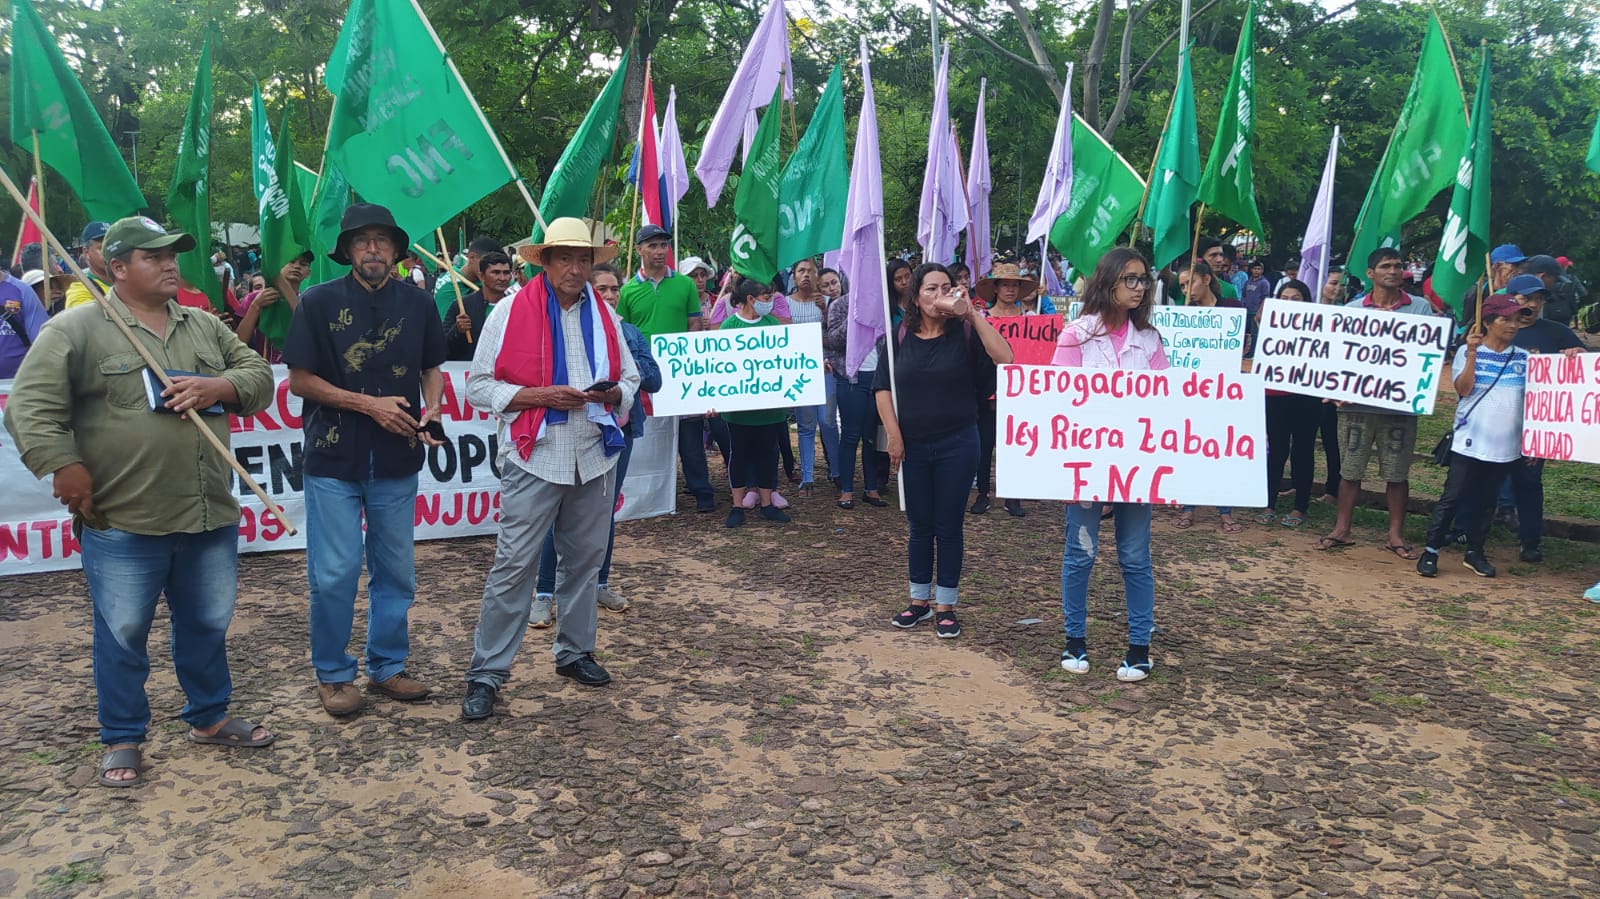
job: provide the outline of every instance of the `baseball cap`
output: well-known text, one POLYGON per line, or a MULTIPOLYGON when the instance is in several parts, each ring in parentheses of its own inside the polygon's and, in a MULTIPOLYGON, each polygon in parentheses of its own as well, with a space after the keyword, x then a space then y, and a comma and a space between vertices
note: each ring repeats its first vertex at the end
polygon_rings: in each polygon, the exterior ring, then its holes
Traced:
POLYGON ((94 241, 104 239, 109 228, 108 223, 100 221, 91 221, 85 227, 82 232, 80 239, 80 243, 85 246, 94 241))
POLYGON ((670 233, 660 226, 653 224, 647 224, 638 230, 634 242, 634 246, 639 246, 649 241, 662 238, 670 239, 670 233))
POLYGON ((1527 258, 1522 265, 1525 273, 1537 275, 1544 274, 1559 277, 1564 273, 1554 258, 1548 255, 1536 255, 1527 258))
POLYGON ((1504 289, 1505 293, 1520 296, 1524 296, 1548 290, 1542 280, 1535 274, 1521 273, 1509 279, 1504 289))
POLYGON ((179 252, 187 252, 197 246, 195 238, 183 232, 168 232, 151 218, 137 216, 120 219, 108 227, 104 235, 103 255, 108 259, 122 256, 136 249, 150 250, 173 247, 179 252))
POLYGON ((1570 267, 1572 263, 1569 257, 1562 256, 1555 257, 1557 264, 1564 268, 1570 267))
POLYGON ((1527 257, 1516 244, 1505 244, 1495 247, 1490 254, 1490 261, 1494 264, 1509 263, 1513 264, 1523 262, 1527 257))
POLYGON ((1482 316, 1495 316, 1508 318, 1523 315, 1531 315, 1533 310, 1519 304, 1516 297, 1506 294, 1495 294, 1485 299, 1482 308, 1482 316))

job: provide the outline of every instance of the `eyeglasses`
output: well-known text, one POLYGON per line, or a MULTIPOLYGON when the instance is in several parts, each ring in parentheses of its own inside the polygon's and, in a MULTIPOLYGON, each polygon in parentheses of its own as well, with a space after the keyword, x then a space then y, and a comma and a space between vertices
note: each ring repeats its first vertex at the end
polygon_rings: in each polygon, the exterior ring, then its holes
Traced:
POLYGON ((1149 289, 1153 283, 1153 279, 1149 276, 1143 276, 1125 275, 1120 277, 1120 284, 1124 287, 1131 290, 1144 289, 1149 289))

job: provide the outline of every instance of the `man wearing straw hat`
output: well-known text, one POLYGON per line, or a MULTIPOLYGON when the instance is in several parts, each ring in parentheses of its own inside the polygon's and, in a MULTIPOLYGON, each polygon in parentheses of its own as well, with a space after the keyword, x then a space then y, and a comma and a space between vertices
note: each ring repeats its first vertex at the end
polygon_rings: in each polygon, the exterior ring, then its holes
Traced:
POLYGON ((488 319, 468 379, 467 398, 475 408, 493 413, 500 421, 501 516, 495 558, 485 584, 462 714, 467 720, 489 718, 527 628, 542 542, 553 526, 558 562, 555 600, 560 611, 553 648, 557 674, 594 688, 609 683, 611 677, 594 659, 599 571, 606 552, 613 509, 615 467, 624 444, 625 411, 631 408, 639 386, 639 373, 622 333, 621 320, 589 285, 592 264, 615 258, 615 248, 594 245, 585 225, 577 218, 557 218, 546 229, 544 243, 518 249, 521 259, 544 267, 516 296, 495 306, 488 319))
POLYGON ((227 461, 176 413, 198 414, 225 445, 229 437, 228 412, 249 416, 267 407, 275 387, 270 367, 215 317, 177 305, 178 254, 196 246, 193 236, 168 232, 147 217, 116 221, 103 236, 106 265, 114 285, 107 295, 108 306, 173 376, 174 386, 163 390, 105 308, 98 305, 67 310, 41 331, 15 378, 4 420, 24 463, 40 478, 53 474, 54 492, 73 517, 93 609, 93 669, 102 742, 107 748, 97 778, 104 786, 131 787, 143 783, 142 745, 149 725, 147 638, 162 594, 170 610, 173 664, 188 701, 181 714, 191 742, 238 747, 263 747, 275 739, 268 729, 227 715, 232 688, 224 642, 235 604, 239 510, 227 461))
POLYGON ((391 278, 391 269, 411 242, 385 207, 359 203, 346 209, 331 260, 352 267, 349 275, 307 289, 294 313, 283 351, 291 391, 303 398, 304 462, 311 654, 321 705, 330 715, 345 716, 360 710, 364 702, 353 684, 359 664, 348 652, 358 583, 365 554, 369 577, 365 657, 369 688, 402 702, 426 698, 430 688, 406 673, 409 651, 408 612, 415 596, 414 511, 425 446, 442 445, 426 428, 438 424, 447 344, 432 296, 409 283, 391 278))

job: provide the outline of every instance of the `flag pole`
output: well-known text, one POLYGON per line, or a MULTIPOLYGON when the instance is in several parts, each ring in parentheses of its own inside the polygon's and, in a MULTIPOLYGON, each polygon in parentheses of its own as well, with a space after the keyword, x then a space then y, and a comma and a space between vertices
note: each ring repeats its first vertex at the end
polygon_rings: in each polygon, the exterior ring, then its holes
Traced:
MULTIPOLYGON (((1203 200, 1200 204, 1198 214, 1195 221, 1194 233, 1189 263, 1192 268, 1194 261, 1198 251, 1198 242, 1205 213, 1207 208, 1203 200)), ((1220 288, 1217 295, 1220 299, 1220 288)))
MULTIPOLYGON (((26 217, 21 217, 19 221, 18 233, 14 245, 14 253, 11 263, 14 267, 20 265, 20 257, 21 253, 23 236, 25 232, 27 221, 26 217)), ((37 186, 37 179, 30 184, 30 189, 29 193, 30 197, 36 196, 37 186)))
MULTIPOLYGON (((439 267, 443 269, 450 270, 450 266, 433 253, 429 251, 424 247, 414 242, 412 245, 412 249, 416 250, 419 254, 439 267)), ((459 282, 474 290, 481 290, 481 286, 463 277, 458 276, 459 282)))
MULTIPOLYGON (((46 225, 41 215, 34 212, 7 173, 0 168, 0 182, 29 219, 38 227, 46 247, 53 247, 75 276, 86 288, 106 316, 117 328, 165 388, 174 387, 172 379, 143 343, 135 336, 94 280, 80 267, 46 225)), ((240 464, 230 451, 202 420, 198 410, 191 409, 180 416, 191 422, 213 449, 228 463, 242 484, 246 485, 283 526, 288 534, 294 535, 299 532, 282 509, 240 464)))
MULTIPOLYGON (((452 265, 446 264, 441 266, 446 272, 455 293, 459 315, 467 315, 464 305, 464 301, 461 291, 459 277, 452 265)), ((435 229, 437 245, 442 256, 447 260, 451 258, 445 239, 442 226, 435 229)), ((468 344, 474 343, 469 329, 465 336, 468 344)))
MULTIPOLYGON (((38 129, 33 129, 31 133, 32 137, 33 160, 34 166, 34 180, 37 187, 37 197, 39 208, 40 225, 41 234, 44 233, 44 220, 46 207, 38 129)), ((45 242, 41 261, 42 267, 48 276, 51 272, 49 243, 45 242)), ((21 234, 19 225, 19 240, 21 234)))
MULTIPOLYGON (((1330 219, 1328 239, 1324 240, 1322 249, 1321 264, 1319 271, 1319 276, 1323 282, 1313 288, 1316 292, 1317 302, 1321 303, 1321 292, 1329 276, 1329 268, 1331 264, 1331 238, 1332 234, 1331 215, 1331 201, 1330 204, 1330 219)), ((1340 126, 1335 124, 1330 152, 1332 153, 1333 166, 1335 173, 1337 166, 1337 153, 1340 135, 1340 126)))

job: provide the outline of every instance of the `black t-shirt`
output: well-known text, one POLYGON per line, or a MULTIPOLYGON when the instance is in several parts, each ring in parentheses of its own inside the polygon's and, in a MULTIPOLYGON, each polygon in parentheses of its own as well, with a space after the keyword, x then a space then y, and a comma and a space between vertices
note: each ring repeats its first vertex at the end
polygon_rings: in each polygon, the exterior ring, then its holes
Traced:
MULTIPOLYGON (((447 357, 446 341, 433 298, 414 285, 392 279, 371 293, 351 275, 312 287, 304 293, 292 319, 283 352, 284 364, 310 372, 341 389, 371 396, 400 396, 408 400, 413 418, 422 416, 421 377, 425 370, 438 367, 447 357)), ((356 481, 409 476, 421 470, 425 450, 418 437, 393 434, 362 413, 321 406, 307 399, 302 412, 305 474, 356 481)))
MULTIPOLYGON (((976 424, 979 401, 993 392, 995 367, 978 338, 962 322, 951 320, 946 323, 943 335, 928 340, 909 332, 895 348, 894 373, 900 429, 905 442, 924 442, 937 440, 976 424)), ((891 389, 884 340, 878 343, 880 363, 874 375, 873 388, 876 392, 891 389)))
POLYGON ((1518 330, 1512 342, 1514 346, 1533 352, 1542 353, 1558 353, 1566 349, 1576 347, 1582 348, 1586 346, 1569 327, 1549 319, 1541 318, 1529 325, 1518 330))
POLYGON ((474 357, 477 343, 481 337, 487 316, 491 308, 480 291, 474 291, 463 298, 462 303, 471 322, 471 341, 456 328, 456 316, 459 311, 455 305, 449 306, 443 323, 448 339, 448 360, 453 361, 471 361, 474 357))

